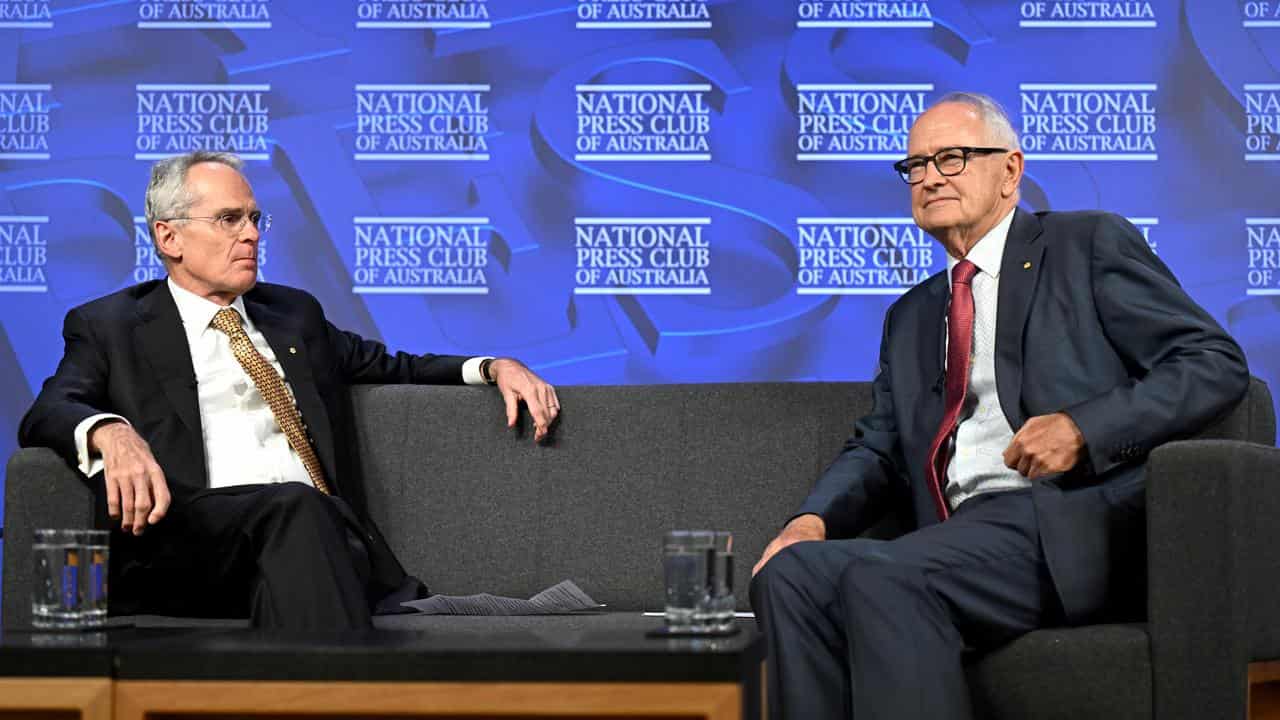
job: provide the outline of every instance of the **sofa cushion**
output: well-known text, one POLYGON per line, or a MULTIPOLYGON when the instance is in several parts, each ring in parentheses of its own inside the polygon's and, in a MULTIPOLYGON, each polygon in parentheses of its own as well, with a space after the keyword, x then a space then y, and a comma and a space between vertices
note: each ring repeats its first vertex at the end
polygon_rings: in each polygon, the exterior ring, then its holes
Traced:
POLYGON ((1150 718, 1152 713, 1152 686, 1148 636, 1145 625, 1118 624, 1037 630, 1021 637, 998 650, 975 659, 968 667, 969 682, 976 716, 988 720, 1079 720, 1083 718, 1150 718))
POLYGON ((433 592, 456 595, 484 592, 525 598, 563 579, 571 579, 611 610, 662 609, 661 539, 670 529, 721 529, 735 531, 739 607, 746 608, 746 584, 752 564, 850 434, 855 417, 869 408, 869 384, 757 384, 565 387, 559 390, 563 411, 549 446, 534 446, 529 431, 519 434, 506 430, 500 395, 484 388, 382 386, 357 389, 353 396, 358 424, 356 442, 369 511, 408 570, 422 578, 433 592))

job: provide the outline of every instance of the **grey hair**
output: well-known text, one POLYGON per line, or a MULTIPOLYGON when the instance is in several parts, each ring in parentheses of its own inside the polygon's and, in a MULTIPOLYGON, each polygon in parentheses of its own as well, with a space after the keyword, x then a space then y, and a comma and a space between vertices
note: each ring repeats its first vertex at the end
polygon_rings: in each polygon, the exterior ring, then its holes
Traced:
POLYGON ((947 103, 958 103, 972 107, 977 111, 993 141, 1003 144, 1011 150, 1021 150, 1019 137, 1008 115, 1000 103, 990 96, 981 93, 957 91, 946 94, 933 103, 930 108, 947 103))
POLYGON ((168 260, 160 251, 156 241, 154 222, 184 216, 196 201, 186 184, 188 172, 194 165, 209 162, 224 164, 238 171, 243 169, 243 161, 233 153, 198 150, 192 152, 163 159, 153 164, 145 198, 145 221, 158 257, 167 265, 168 260))

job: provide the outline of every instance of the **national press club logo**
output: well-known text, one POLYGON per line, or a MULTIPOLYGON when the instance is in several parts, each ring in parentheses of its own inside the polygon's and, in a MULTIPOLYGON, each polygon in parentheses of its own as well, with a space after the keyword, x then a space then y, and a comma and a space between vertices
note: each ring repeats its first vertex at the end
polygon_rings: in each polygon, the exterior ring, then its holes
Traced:
POLYGON ((359 84, 355 86, 356 112, 355 161, 405 160, 416 161, 488 161, 490 157, 488 140, 491 130, 488 99, 491 88, 486 84, 426 84, 392 85, 359 84))
POLYGON ((1155 107, 1156 83, 1115 84, 1024 83, 1020 85, 1020 132, 1022 147, 1028 160, 1115 161, 1156 161, 1158 157, 1156 142, 1157 118, 1155 107))
MULTIPOLYGON (((131 277, 133 284, 164 278, 168 274, 155 250, 154 244, 150 236, 145 216, 133 216, 134 238, 133 246, 135 259, 131 277)), ((264 270, 268 263, 269 235, 263 235, 259 241, 257 249, 258 280, 265 281, 264 270)))
POLYGON ((706 98, 712 89, 710 84, 581 84, 576 86, 576 123, 577 127, 575 160, 599 162, 618 161, 649 161, 670 162, 711 160, 710 136, 711 110, 706 98))
POLYGON ((879 161, 900 159, 906 155, 908 133, 912 124, 927 106, 927 95, 933 91, 933 84, 797 84, 798 114, 797 161, 879 161))
POLYGON ((1246 119, 1245 150, 1245 160, 1250 162, 1271 161, 1280 161, 1280 84, 1245 84, 1243 90, 1246 119))
POLYGON ((53 27, 51 8, 52 3, 48 0, 35 1, 17 0, 0 0, 0 30, 7 29, 49 29, 53 27))
POLYGON ((490 29, 492 25, 488 0, 359 0, 356 4, 356 28, 362 30, 408 29, 490 29))
POLYGON ((141 29, 268 29, 272 28, 270 10, 271 0, 139 0, 137 27, 141 29))
MULTIPOLYGON (((150 236, 145 216, 134 216, 134 268, 131 275, 133 283, 139 283, 164 278, 167 274, 160 259, 155 250, 154 244, 150 236)), ((259 252, 259 275, 261 275, 262 257, 261 246, 259 252)))
POLYGON ((798 0, 796 28, 933 28, 933 18, 929 0, 798 0))
POLYGON ((1237 0, 1240 6, 1243 28, 1280 28, 1280 0, 1237 0))
POLYGON ((945 253, 908 217, 797 217, 797 259, 796 294, 801 295, 899 295, 945 267, 945 253))
POLYGON ((1247 295, 1253 296, 1270 295, 1280 295, 1280 217, 1246 217, 1247 253, 1247 295))
POLYGON ((269 156, 269 116, 267 100, 271 87, 267 84, 139 84, 135 86, 137 127, 134 158, 138 160, 154 160, 197 150, 232 152, 247 160, 267 160, 269 156))
POLYGON ((354 243, 353 292, 357 294, 446 294, 486 295, 489 291, 486 272, 493 226, 488 217, 397 217, 353 217, 354 243))
POLYGON ((51 127, 50 113, 53 107, 52 86, 48 84, 0 84, 0 160, 47 160, 51 157, 48 138, 51 127))
POLYGON ((1246 294, 1250 296, 1280 296, 1280 217, 1246 217, 1246 245, 1247 251, 1246 294))
POLYGON ((621 29, 710 29, 712 25, 707 0, 578 0, 576 11, 576 28, 594 30, 621 29))
POLYGON ((1154 28, 1159 26, 1152 2, 1128 0, 1019 0, 1018 7, 1020 28, 1154 28))
POLYGON ((48 260, 48 244, 43 232, 49 221, 48 216, 0 216, 0 293, 42 293, 47 291, 46 267, 48 260))
POLYGON ((580 295, 710 295, 712 291, 708 274, 712 257, 709 230, 712 220, 708 217, 576 217, 574 223, 576 264, 574 293, 580 295))

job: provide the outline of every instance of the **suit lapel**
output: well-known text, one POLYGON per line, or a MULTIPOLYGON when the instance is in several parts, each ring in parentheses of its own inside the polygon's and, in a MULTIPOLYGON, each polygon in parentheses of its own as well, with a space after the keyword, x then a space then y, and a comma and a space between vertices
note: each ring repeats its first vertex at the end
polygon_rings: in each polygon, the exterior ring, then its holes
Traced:
MULTIPOLYGON (((928 288, 928 301, 920 317, 920 324, 918 328, 920 368, 920 380, 923 386, 920 395, 919 417, 925 431, 931 437, 941 422, 944 409, 945 333, 945 319, 948 311, 949 293, 947 276, 944 271, 940 276, 930 281, 928 288)), ((925 468, 922 460, 919 468, 925 468)))
POLYGON ((1023 336, 1042 265, 1044 246, 1039 240, 1042 230, 1039 218, 1035 215, 1016 208, 1002 259, 998 295, 995 367, 998 394, 1001 406, 1015 433, 1026 420, 1021 404, 1021 388, 1023 369, 1023 336))
POLYGON ((138 324, 134 331, 135 341, 150 364, 153 374, 181 422, 186 426, 191 438, 190 444, 198 454, 192 467, 202 473, 200 485, 207 485, 202 428, 200 419, 196 380, 189 347, 178 310, 166 283, 161 282, 138 302, 138 324))
POLYGON ((255 326, 267 340, 283 370, 287 381, 291 387, 300 413, 325 472, 326 479, 336 492, 338 491, 332 432, 327 411, 316 386, 299 327, 292 319, 268 304, 251 298, 252 292, 244 298, 246 310, 255 326))
POLYGON ((929 287, 930 300, 921 320, 920 336, 922 340, 921 356, 922 368, 921 378, 929 390, 929 395, 941 398, 944 385, 946 339, 946 326, 945 321, 948 310, 949 296, 949 288, 947 284, 947 276, 944 271, 929 287))

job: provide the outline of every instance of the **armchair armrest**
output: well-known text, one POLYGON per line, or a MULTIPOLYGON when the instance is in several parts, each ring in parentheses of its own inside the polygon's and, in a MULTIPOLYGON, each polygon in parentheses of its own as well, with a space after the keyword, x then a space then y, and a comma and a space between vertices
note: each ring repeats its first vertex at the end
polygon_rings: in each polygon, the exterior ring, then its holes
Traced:
POLYGON ((1280 658, 1280 459, 1280 449, 1252 443, 1223 440, 1196 440, 1168 443, 1152 452, 1147 469, 1148 602, 1155 708, 1157 718, 1245 718, 1248 689, 1248 662, 1280 658))
POLYGON ((31 548, 34 528, 92 528, 94 518, 94 497, 77 471, 69 467, 63 459, 47 448, 18 449, 9 461, 6 472, 4 516, 4 550, 2 608, 0 619, 5 630, 26 629, 30 627, 30 602, 33 573, 31 548))

